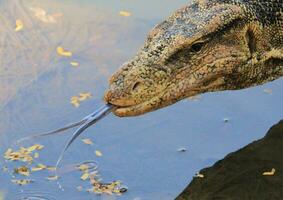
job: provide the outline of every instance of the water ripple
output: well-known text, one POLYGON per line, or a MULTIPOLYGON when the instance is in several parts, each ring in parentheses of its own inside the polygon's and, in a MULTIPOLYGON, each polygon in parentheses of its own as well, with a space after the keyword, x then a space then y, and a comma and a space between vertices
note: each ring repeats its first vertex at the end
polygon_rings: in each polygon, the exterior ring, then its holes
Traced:
POLYGON ((15 196, 15 200, 58 200, 55 197, 48 193, 46 193, 35 191, 23 191, 19 193, 15 196))

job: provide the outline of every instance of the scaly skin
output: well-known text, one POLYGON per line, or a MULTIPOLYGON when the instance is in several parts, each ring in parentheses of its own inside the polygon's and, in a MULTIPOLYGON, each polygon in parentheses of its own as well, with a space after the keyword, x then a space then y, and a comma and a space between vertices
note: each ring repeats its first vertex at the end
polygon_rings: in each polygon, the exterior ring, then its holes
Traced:
POLYGON ((242 89, 261 84, 277 79, 283 75, 283 0, 198 0, 187 6, 178 10, 167 19, 158 25, 150 32, 144 45, 134 58, 122 66, 110 79, 110 87, 105 96, 105 101, 116 106, 113 112, 119 116, 134 116, 143 114, 172 104, 187 97, 207 92, 242 89))

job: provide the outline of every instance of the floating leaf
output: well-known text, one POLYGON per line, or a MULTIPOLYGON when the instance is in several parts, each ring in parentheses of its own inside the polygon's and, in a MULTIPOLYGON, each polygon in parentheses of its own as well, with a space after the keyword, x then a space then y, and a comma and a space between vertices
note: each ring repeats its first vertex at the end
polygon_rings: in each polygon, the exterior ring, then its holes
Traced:
POLYGON ((265 172, 261 175, 266 176, 273 176, 274 175, 276 171, 275 168, 272 168, 272 170, 267 172, 265 172))
POLYGON ((37 7, 31 7, 30 10, 35 14, 33 15, 41 21, 45 23, 49 23, 52 24, 57 23, 57 19, 55 19, 59 17, 63 15, 61 13, 57 14, 51 14, 53 15, 47 14, 47 13, 44 9, 37 7))
POLYGON ((127 11, 121 11, 118 13, 122 16, 127 17, 131 16, 131 13, 127 11))
POLYGON ((80 105, 79 97, 75 96, 71 97, 70 103, 76 107, 79 107, 80 105))
POLYGON ((58 180, 59 177, 57 176, 49 176, 45 178, 50 181, 54 181, 58 180))
POLYGON ((97 157, 101 157, 102 155, 102 153, 100 151, 96 150, 95 153, 97 157))
POLYGON ((57 53, 62 56, 69 57, 73 56, 72 55, 72 52, 66 50, 62 47, 58 46, 60 47, 57 47, 57 53))
POLYGON ((83 101, 87 99, 92 97, 91 93, 89 92, 85 92, 87 93, 80 93, 79 96, 79 101, 83 101))
POLYGON ((82 164, 77 167, 80 171, 87 171, 89 169, 89 165, 85 164, 82 164))
POLYGON ((86 92, 84 93, 79 93, 79 96, 75 96, 71 97, 70 102, 70 103, 76 107, 79 107, 80 106, 80 102, 85 101, 87 99, 88 99, 92 97, 92 94, 90 92, 86 92))
POLYGON ((4 154, 4 158, 7 160, 14 161, 18 161, 27 162, 31 164, 33 162, 33 158, 32 153, 37 150, 40 150, 44 148, 44 146, 39 144, 36 144, 32 146, 27 148, 22 147, 21 146, 19 151, 13 151, 11 148, 7 150, 4 154))
POLYGON ((56 167, 50 166, 49 165, 46 169, 50 171, 55 171, 56 169, 56 167))
POLYGON ((97 193, 95 194, 100 194, 104 193, 106 194, 110 194, 110 195, 114 193, 120 195, 121 193, 120 188, 121 182, 119 181, 115 181, 111 183, 107 184, 104 184, 97 181, 97 182, 92 183, 93 187, 92 188, 87 190, 88 192, 97 193))
POLYGON ((195 177, 200 178, 204 178, 204 175, 199 173, 198 172, 195 176, 195 177))
POLYGON ((89 177, 89 173, 85 172, 81 177, 82 180, 87 180, 89 177))
POLYGON ((16 184, 19 185, 26 185, 33 182, 32 180, 28 179, 12 179, 11 182, 16 184))
POLYGON ((40 150, 44 148, 44 146, 39 144, 36 144, 32 146, 27 148, 28 149, 26 150, 31 152, 36 150, 40 150))
POLYGON ((82 139, 82 143, 83 142, 88 145, 93 145, 93 141, 92 143, 91 139, 85 138, 86 139, 82 139))
POLYGON ((47 166, 42 164, 38 164, 36 167, 32 167, 31 170, 32 171, 40 171, 48 168, 47 167, 47 166))
POLYGON ((19 19, 16 20, 16 24, 15 31, 17 32, 23 29, 24 26, 22 21, 19 19))
POLYGON ((79 63, 77 62, 70 62, 71 65, 75 67, 78 67, 79 65, 79 63))
POLYGON ((30 173, 29 169, 25 166, 20 166, 22 167, 16 168, 14 169, 14 173, 24 175, 25 176, 29 176, 30 174, 30 173))

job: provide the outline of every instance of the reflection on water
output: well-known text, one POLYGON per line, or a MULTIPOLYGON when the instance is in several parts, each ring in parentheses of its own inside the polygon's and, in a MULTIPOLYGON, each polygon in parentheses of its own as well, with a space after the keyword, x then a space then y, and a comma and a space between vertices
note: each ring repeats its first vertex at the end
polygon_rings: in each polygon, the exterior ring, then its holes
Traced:
MULTIPOLYGON (((108 77, 124 62, 134 54, 142 43, 149 29, 172 11, 184 4, 188 0, 176 1, 146 0, 134 3, 128 0, 123 1, 81 0, 64 1, 22 0, 0 0, 0 39, 1 43, 0 57, 0 149, 1 155, 17 139, 59 127, 70 122, 77 121, 97 108, 102 104, 101 98, 107 85, 108 77), (70 102, 70 98, 82 92, 91 92, 94 97, 85 101, 76 109, 70 102), (72 57, 60 57, 55 51, 59 45, 73 53, 72 57), (22 20, 24 27, 20 31, 14 32, 16 19, 22 20), (128 10, 133 14, 129 17, 119 16, 119 10, 128 10), (70 62, 78 62, 79 66, 72 66, 70 62)), ((194 101, 185 100, 173 106, 139 117, 122 119, 111 115, 87 131, 83 137, 92 138, 94 145, 86 145, 78 139, 66 154, 61 166, 68 166, 94 159, 98 164, 105 183, 120 179, 129 187, 129 191, 120 197, 108 196, 97 196, 97 199, 138 199, 142 200, 163 199, 173 199, 186 185, 198 170, 210 165, 228 153, 234 151, 256 139, 261 138, 270 126, 282 118, 282 108, 279 104, 283 96, 282 79, 262 86, 240 91, 207 94, 194 101), (95 156, 96 149, 104 153, 102 157, 95 156), (181 148, 186 148, 187 152, 177 152, 181 148)), ((89 199, 95 195, 77 191, 76 187, 84 184, 77 172, 64 173, 61 183, 64 187, 64 193, 58 189, 56 182, 46 181, 44 172, 37 173, 32 178, 35 182, 30 185, 20 187, 11 183, 10 173, 0 173, 1 184, 0 191, 5 191, 7 200, 25 199, 30 190, 41 191, 30 195, 30 199, 89 199)), ((54 165, 65 143, 71 135, 63 134, 24 143, 28 145, 39 142, 46 146, 46 150, 40 154, 39 162, 54 165)), ((6 165, 13 168, 1 158, 1 166, 6 165)))

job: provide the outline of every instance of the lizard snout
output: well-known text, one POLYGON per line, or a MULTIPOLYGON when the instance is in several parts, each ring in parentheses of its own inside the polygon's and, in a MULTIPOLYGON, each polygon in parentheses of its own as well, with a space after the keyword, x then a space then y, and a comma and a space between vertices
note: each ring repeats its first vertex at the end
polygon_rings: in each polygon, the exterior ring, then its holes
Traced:
POLYGON ((125 95, 120 92, 111 90, 108 90, 105 94, 104 96, 104 100, 106 103, 114 105, 114 106, 123 107, 131 106, 136 104, 134 100, 132 99, 126 98, 125 95))
POLYGON ((138 102, 138 98, 136 98, 137 93, 135 96, 134 94, 144 85, 142 81, 138 80, 137 80, 132 83, 128 85, 128 86, 121 89, 122 88, 115 87, 111 88, 106 92, 104 96, 104 100, 108 103, 112 104, 119 107, 126 107, 135 105, 140 102, 138 102))

